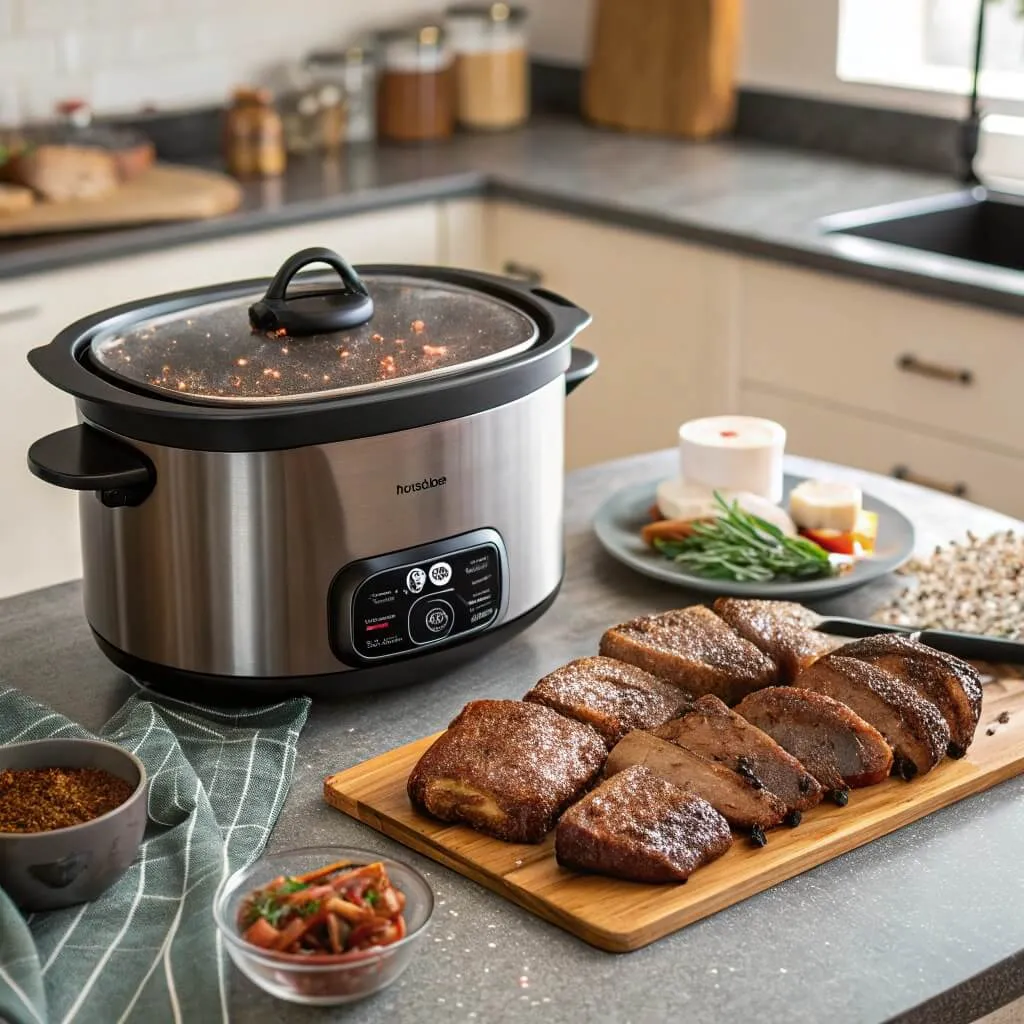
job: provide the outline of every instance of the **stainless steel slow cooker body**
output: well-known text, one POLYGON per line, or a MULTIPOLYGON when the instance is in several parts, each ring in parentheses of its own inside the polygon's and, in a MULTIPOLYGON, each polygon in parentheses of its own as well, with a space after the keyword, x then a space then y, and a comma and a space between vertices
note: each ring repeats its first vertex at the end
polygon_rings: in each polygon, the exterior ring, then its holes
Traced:
POLYGON ((487 275, 431 268, 377 266, 358 269, 365 280, 391 276, 437 282, 479 293, 524 314, 537 329, 530 343, 472 364, 385 387, 300 400, 229 404, 165 396, 110 373, 95 360, 96 340, 202 305, 250 296, 267 282, 247 282, 157 298, 97 314, 72 326, 28 357, 41 376, 77 398, 79 425, 37 441, 28 454, 31 471, 48 482, 79 490, 86 616, 103 651, 122 669, 152 685, 190 691, 213 685, 346 693, 425 680, 511 636, 541 614, 556 596, 563 572, 562 498, 565 395, 597 366, 593 356, 570 347, 589 315, 555 294, 487 275))

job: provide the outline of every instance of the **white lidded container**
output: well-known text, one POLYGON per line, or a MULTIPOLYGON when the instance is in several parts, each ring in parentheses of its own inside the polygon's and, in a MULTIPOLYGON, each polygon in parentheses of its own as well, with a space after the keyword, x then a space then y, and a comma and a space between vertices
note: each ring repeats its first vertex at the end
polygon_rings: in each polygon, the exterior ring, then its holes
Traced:
POLYGON ((744 492, 757 495, 775 503, 781 502, 783 494, 783 458, 787 433, 780 424, 766 419, 729 415, 692 420, 679 427, 680 476, 684 482, 722 491, 744 492))

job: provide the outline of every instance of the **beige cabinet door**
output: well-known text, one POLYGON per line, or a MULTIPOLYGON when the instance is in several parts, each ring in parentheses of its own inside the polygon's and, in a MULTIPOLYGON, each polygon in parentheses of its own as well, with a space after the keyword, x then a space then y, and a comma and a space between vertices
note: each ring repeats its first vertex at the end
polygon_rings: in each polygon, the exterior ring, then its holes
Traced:
POLYGON ((570 397, 567 406, 567 469, 676 444, 677 426, 688 418, 725 412, 731 407, 735 357, 730 296, 736 262, 732 257, 693 245, 501 201, 487 209, 485 234, 490 270, 531 279, 589 310, 594 323, 579 336, 579 345, 596 353, 602 363, 595 376, 570 397))

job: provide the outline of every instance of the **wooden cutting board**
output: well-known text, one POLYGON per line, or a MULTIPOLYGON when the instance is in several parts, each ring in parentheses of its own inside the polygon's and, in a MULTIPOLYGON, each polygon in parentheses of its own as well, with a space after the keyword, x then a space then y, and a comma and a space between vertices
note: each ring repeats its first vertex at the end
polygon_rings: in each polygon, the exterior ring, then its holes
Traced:
POLYGON ((553 834, 542 845, 506 844, 461 826, 446 825, 415 812, 406 795, 406 780, 413 766, 435 737, 426 737, 327 778, 324 791, 327 802, 403 844, 438 861, 602 949, 618 953, 634 950, 970 795, 980 792, 1024 772, 1024 682, 1006 670, 985 686, 983 714, 975 741, 964 760, 944 762, 930 773, 909 783, 892 778, 877 786, 853 791, 845 809, 828 802, 806 813, 799 828, 772 830, 766 847, 758 849, 739 838, 721 859, 695 872, 685 885, 653 886, 579 874, 557 866, 553 853, 553 834), (1010 717, 1005 725, 996 722, 1004 710, 1010 717))
POLYGON ((126 183, 109 196, 93 200, 75 200, 59 203, 39 202, 20 212, 0 216, 0 236, 20 236, 103 228, 167 221, 207 219, 231 212, 241 204, 243 190, 235 180, 218 172, 169 164, 157 164, 137 178, 126 183))

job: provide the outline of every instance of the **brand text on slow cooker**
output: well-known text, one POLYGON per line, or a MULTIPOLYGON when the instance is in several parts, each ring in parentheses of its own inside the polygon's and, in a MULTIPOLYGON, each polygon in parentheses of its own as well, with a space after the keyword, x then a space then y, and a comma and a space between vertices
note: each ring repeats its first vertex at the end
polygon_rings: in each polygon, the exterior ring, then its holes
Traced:
POLYGON ((423 480, 408 484, 402 484, 400 483, 396 485, 396 494, 400 495, 413 493, 445 486, 446 484, 446 477, 442 476, 437 478, 424 478, 423 480))

